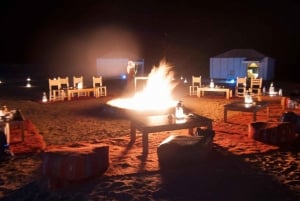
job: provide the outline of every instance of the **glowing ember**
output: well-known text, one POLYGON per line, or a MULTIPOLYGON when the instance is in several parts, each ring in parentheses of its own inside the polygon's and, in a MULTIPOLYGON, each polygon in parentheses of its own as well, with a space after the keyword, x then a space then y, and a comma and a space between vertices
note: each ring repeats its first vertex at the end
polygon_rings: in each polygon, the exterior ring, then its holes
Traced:
POLYGON ((174 73, 170 70, 171 68, 166 62, 162 61, 159 67, 154 67, 149 74, 147 82, 145 88, 140 92, 136 92, 134 96, 129 98, 124 98, 114 99, 108 102, 108 104, 116 107, 128 109, 142 112, 143 111, 162 112, 171 108, 175 107, 178 101, 174 100, 173 101, 172 92, 176 85, 172 81, 174 73))

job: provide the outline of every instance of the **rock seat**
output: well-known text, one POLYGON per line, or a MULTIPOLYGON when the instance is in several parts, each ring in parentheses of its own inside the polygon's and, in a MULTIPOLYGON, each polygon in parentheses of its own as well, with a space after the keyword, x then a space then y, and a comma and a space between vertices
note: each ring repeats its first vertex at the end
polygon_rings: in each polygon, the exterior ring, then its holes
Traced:
POLYGON ((158 146, 157 151, 159 163, 160 163, 160 167, 164 168, 166 166, 171 166, 169 165, 175 166, 194 163, 201 161, 201 159, 205 158, 211 149, 214 135, 214 131, 210 130, 205 134, 207 135, 195 136, 175 135, 171 135, 167 138, 158 146))

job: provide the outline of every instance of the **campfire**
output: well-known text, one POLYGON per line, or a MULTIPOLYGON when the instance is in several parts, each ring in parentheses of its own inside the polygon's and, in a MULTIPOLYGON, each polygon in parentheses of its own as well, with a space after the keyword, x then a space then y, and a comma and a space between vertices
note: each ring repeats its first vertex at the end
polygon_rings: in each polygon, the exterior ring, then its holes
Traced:
POLYGON ((123 98, 119 98, 108 101, 107 104, 114 107, 131 111, 146 113, 157 114, 163 114, 161 113, 168 114, 169 110, 176 107, 178 100, 173 100, 172 93, 176 85, 172 80, 175 72, 171 71, 171 67, 165 61, 161 61, 158 67, 154 66, 149 75, 148 76, 147 82, 145 86, 141 91, 137 91, 132 97, 123 98))

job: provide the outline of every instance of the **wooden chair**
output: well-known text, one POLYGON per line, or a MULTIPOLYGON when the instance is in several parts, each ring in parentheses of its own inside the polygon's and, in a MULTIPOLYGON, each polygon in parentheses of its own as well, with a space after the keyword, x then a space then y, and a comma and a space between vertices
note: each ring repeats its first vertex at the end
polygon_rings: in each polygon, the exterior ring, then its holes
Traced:
POLYGON ((62 91, 59 79, 54 78, 52 79, 49 78, 48 80, 49 82, 49 101, 57 101, 65 99, 63 97, 63 93, 63 89, 62 91))
POLYGON ((62 78, 63 77, 58 77, 59 82, 60 80, 61 89, 65 89, 69 88, 69 78, 68 77, 62 78))
POLYGON ((73 77, 73 87, 75 88, 79 88, 77 89, 83 88, 83 76, 78 77, 74 76, 73 77))
POLYGON ((237 77, 235 91, 235 96, 240 97, 244 97, 244 96, 246 93, 247 82, 247 78, 245 77, 237 77))
POLYGON ((201 88, 201 76, 192 76, 192 85, 189 86, 189 94, 190 96, 197 95, 197 89, 200 88, 201 88))
POLYGON ((97 77, 94 76, 92 77, 93 81, 94 95, 95 97, 106 96, 107 94, 106 86, 103 86, 102 83, 102 76, 99 76, 97 77))
POLYGON ((61 88, 63 95, 62 93, 62 97, 63 99, 67 98, 67 90, 69 87, 69 79, 67 76, 63 78, 62 77, 58 77, 58 79, 60 83, 60 90, 61 88))
MULTIPOLYGON (((78 77, 74 76, 73 77, 73 87, 76 89, 82 89, 83 87, 83 76, 78 77)), ((83 96, 87 96, 87 93, 85 92, 79 92, 78 90, 78 93, 73 93, 73 96, 77 96, 78 97, 83 96)))
POLYGON ((255 96, 256 95, 261 95, 262 91, 262 83, 263 79, 261 78, 251 78, 250 81, 250 85, 249 90, 250 94, 255 96))

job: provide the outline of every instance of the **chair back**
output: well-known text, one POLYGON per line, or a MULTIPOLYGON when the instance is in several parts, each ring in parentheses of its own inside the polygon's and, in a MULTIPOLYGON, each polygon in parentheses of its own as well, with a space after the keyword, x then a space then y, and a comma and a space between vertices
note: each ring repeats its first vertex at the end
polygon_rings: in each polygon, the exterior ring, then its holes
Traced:
POLYGON ((49 90, 50 92, 54 90, 60 90, 61 88, 59 79, 53 78, 54 79, 49 78, 48 81, 49 79, 49 90))
POLYGON ((190 96, 197 95, 197 89, 200 88, 201 88, 201 76, 192 76, 192 85, 189 86, 189 92, 190 96))
POLYGON ((99 77, 94 76, 92 77, 93 81, 93 88, 100 87, 102 86, 102 76, 97 76, 99 77))
POLYGON ((237 77, 236 82, 235 95, 239 97, 243 97, 244 96, 246 92, 247 82, 247 77, 237 77))
POLYGON ((107 94, 106 86, 103 86, 102 81, 102 76, 97 76, 99 77, 94 76, 92 77, 93 81, 94 95, 95 97, 106 96, 107 94))
POLYGON ((201 76, 192 76, 192 86, 197 86, 201 87, 201 76))
POLYGON ((74 76, 73 77, 73 87, 76 88, 82 88, 83 86, 83 76, 78 77, 74 76))
POLYGON ((49 79, 49 101, 54 101, 61 100, 63 99, 62 95, 61 90, 60 80, 55 78, 51 79, 49 77, 48 81, 49 79))
POLYGON ((58 77, 59 82, 60 80, 60 85, 61 89, 65 89, 69 88, 69 78, 67 77, 64 78, 58 77))

